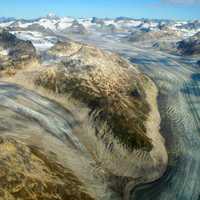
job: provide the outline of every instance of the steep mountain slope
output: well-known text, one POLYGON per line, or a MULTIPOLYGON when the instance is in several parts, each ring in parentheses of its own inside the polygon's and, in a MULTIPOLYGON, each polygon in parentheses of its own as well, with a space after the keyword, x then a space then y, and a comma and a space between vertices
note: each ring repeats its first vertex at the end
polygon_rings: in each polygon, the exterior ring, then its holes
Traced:
POLYGON ((115 54, 105 52, 92 46, 79 43, 69 42, 59 42, 49 51, 51 54, 59 56, 66 56, 65 60, 55 68, 43 72, 39 77, 36 82, 38 84, 51 89, 60 93, 69 93, 76 99, 81 101, 88 105, 95 114, 95 120, 106 123, 113 133, 120 141, 131 149, 134 148, 143 148, 150 152, 152 147, 151 140, 147 137, 145 123, 148 117, 150 107, 146 100, 146 92, 148 85, 151 85, 151 81, 142 74, 138 72, 135 68, 115 54))
POLYGON ((62 33, 77 34, 83 35, 87 33, 87 31, 85 27, 76 20, 74 20, 69 28, 68 26, 67 28, 62 30, 62 33))
POLYGON ((188 55, 199 55, 200 53, 200 32, 197 33, 191 37, 188 38, 179 42, 178 43, 178 49, 181 54, 188 55))
POLYGON ((25 67, 27 67, 34 64, 37 64, 38 62, 36 51, 36 50, 30 41, 26 41, 18 39, 17 37, 4 30, 3 29, 0 33, 0 68, 1 70, 10 69, 19 69, 25 67))

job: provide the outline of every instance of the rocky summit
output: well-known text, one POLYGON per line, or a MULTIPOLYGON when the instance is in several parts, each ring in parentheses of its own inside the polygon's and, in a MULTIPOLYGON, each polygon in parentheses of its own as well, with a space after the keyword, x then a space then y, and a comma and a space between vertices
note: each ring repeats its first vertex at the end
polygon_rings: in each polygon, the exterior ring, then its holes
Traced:
POLYGON ((145 122, 147 119, 151 105, 147 104, 146 94, 148 86, 152 84, 149 78, 142 74, 133 66, 116 54, 106 52, 92 46, 70 41, 71 42, 58 42, 48 53, 59 56, 61 55, 65 58, 57 67, 45 70, 39 76, 36 81, 36 84, 49 88, 59 93, 67 93, 72 95, 76 99, 88 105, 94 115, 95 115, 94 120, 97 122, 101 122, 106 123, 113 133, 123 144, 131 149, 136 148, 143 148, 149 151, 152 149, 151 139, 147 137, 146 132, 145 122))

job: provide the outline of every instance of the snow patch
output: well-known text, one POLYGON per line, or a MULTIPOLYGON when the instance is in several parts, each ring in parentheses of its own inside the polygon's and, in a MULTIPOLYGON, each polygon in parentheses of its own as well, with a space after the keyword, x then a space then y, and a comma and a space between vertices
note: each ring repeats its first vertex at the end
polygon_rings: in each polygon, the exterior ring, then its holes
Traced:
POLYGON ((55 44, 57 40, 56 37, 44 36, 42 33, 34 31, 12 31, 11 33, 15 35, 20 39, 28 41, 26 40, 28 40, 32 42, 34 46, 37 50, 42 51, 46 50, 50 48, 55 44))
POLYGON ((0 55, 3 56, 7 56, 9 53, 10 52, 6 49, 0 49, 0 55))
POLYGON ((9 27, 14 21, 10 21, 12 22, 6 22, 0 23, 0 27, 3 28, 9 27))

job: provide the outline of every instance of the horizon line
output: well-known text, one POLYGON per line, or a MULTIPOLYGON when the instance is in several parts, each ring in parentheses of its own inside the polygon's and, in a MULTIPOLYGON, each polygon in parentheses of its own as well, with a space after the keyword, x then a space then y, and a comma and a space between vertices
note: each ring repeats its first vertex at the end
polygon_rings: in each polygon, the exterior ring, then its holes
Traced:
POLYGON ((6 16, 0 16, 0 18, 10 19, 21 20, 33 20, 42 18, 47 17, 48 17, 48 15, 52 14, 52 18, 54 14, 55 17, 63 18, 66 17, 70 18, 79 19, 84 18, 82 19, 90 18, 107 19, 111 19, 124 18, 138 20, 157 20, 174 21, 200 21, 200 19, 195 18, 191 19, 183 19, 167 18, 154 18, 140 17, 140 18, 128 16, 119 16, 112 17, 104 16, 106 17, 89 16, 73 16, 61 15, 54 13, 50 13, 52 12, 45 14, 41 16, 38 16, 34 17, 35 16, 29 17, 22 17, 6 16))

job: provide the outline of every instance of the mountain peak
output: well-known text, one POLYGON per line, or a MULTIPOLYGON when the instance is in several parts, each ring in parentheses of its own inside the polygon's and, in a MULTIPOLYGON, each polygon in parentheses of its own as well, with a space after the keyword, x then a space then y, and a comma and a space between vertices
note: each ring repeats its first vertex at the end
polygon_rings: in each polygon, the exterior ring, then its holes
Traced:
POLYGON ((58 19, 59 17, 54 13, 48 13, 46 16, 46 18, 51 19, 58 19))

